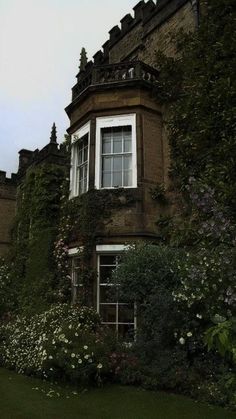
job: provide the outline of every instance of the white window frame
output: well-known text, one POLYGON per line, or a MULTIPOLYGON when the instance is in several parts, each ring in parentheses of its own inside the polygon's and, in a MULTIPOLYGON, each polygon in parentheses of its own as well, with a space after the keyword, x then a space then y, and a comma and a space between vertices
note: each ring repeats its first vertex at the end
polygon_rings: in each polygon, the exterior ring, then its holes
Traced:
POLYGON ((81 283, 80 285, 77 280, 77 276, 75 272, 75 260, 83 250, 83 246, 79 246, 81 247, 71 248, 68 251, 68 255, 71 261, 71 267, 70 271, 71 281, 71 292, 72 304, 75 304, 77 300, 79 289, 81 287, 81 283))
POLYGON ((123 186, 123 188, 137 188, 137 145, 136 122, 136 114, 125 114, 123 115, 110 116, 104 117, 100 117, 96 118, 96 146, 95 169, 95 188, 100 189, 114 189, 117 187, 101 187, 101 171, 102 167, 101 163, 102 159, 101 157, 102 153, 102 128, 109 128, 123 126, 131 126, 132 138, 132 185, 127 186, 123 186))
MULTIPOLYGON (((118 256, 123 254, 122 253, 130 247, 129 245, 119 244, 109 244, 105 245, 97 245, 96 247, 97 265, 97 311, 99 315, 100 313, 100 257, 106 255, 114 255, 118 256)), ((134 303, 134 322, 125 323, 115 322, 116 330, 117 333, 119 324, 133 324, 134 326, 134 334, 136 333, 137 327, 136 305, 134 303)), ((118 315, 117 311, 119 306, 119 302, 117 303, 116 304, 116 319, 119 318, 118 315)), ((104 322, 103 324, 110 324, 108 323, 104 322)), ((121 302, 120 302, 121 305, 123 303, 121 302)))
POLYGON ((76 146, 80 139, 84 137, 84 136, 88 134, 88 151, 87 182, 87 186, 86 191, 88 191, 89 183, 89 163, 90 157, 89 159, 90 153, 90 121, 84 125, 75 132, 72 134, 71 149, 71 159, 70 180, 70 192, 69 197, 70 199, 74 197, 79 196, 78 192, 77 177, 77 176, 78 154, 76 150, 76 146))

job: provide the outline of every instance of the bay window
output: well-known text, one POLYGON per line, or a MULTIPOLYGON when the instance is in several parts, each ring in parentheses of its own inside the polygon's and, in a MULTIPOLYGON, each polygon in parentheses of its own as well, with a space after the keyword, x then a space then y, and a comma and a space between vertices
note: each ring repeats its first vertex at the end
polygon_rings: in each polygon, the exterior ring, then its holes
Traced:
POLYGON ((123 115, 108 117, 97 118, 96 123, 96 160, 95 164, 96 168, 95 173, 95 186, 99 189, 103 188, 130 187, 137 187, 137 174, 136 151, 136 133, 135 114, 131 115, 123 115))
MULTIPOLYGON (((97 310, 101 317, 103 324, 109 327, 121 337, 128 339, 134 339, 135 324, 134 304, 128 304, 121 301, 119 297, 119 286, 112 284, 111 279, 112 272, 117 268, 122 254, 112 253, 104 253, 98 254, 98 273, 97 296, 97 310), (111 293, 111 288, 116 286, 116 290, 111 293)), ((105 247, 109 248, 115 247, 110 245, 105 245, 105 247)))
POLYGON ((89 157, 90 129, 90 123, 88 123, 72 135, 71 160, 70 186, 70 197, 79 196, 88 191, 88 179, 89 157))

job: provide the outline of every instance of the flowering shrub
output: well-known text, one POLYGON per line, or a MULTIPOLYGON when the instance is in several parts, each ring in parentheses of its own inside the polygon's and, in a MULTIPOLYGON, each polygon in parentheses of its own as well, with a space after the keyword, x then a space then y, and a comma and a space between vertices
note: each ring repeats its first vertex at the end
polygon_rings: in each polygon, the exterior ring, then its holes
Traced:
POLYGON ((20 373, 32 374, 41 377, 53 379, 63 379, 71 381, 77 384, 100 383, 103 376, 108 369, 108 357, 107 353, 110 349, 111 341, 101 329, 99 316, 93 309, 85 307, 79 308, 61 304, 53 307, 49 310, 40 315, 36 315, 30 319, 25 317, 19 317, 15 322, 14 321, 0 327, 0 356, 1 364, 9 368, 13 368, 20 373))
POLYGON ((193 252, 186 253, 186 257, 180 260, 178 264, 179 275, 181 284, 179 288, 173 292, 173 296, 176 301, 192 309, 193 311, 198 310, 196 314, 204 311, 213 316, 223 310, 225 313, 232 310, 236 303, 236 298, 233 291, 234 290, 235 256, 235 250, 221 246, 214 249, 208 249, 204 247, 195 248, 193 252))

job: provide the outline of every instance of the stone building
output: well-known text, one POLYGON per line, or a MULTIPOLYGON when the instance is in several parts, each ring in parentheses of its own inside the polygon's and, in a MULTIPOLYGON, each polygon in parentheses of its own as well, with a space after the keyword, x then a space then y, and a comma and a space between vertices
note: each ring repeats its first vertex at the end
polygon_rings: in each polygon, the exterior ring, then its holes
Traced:
MULTIPOLYGON (((146 2, 140 1, 134 8, 134 15, 128 14, 121 19, 121 26, 115 26, 109 32, 110 38, 94 56, 92 61, 87 62, 83 54, 77 82, 72 89, 72 102, 65 108, 71 123, 68 131, 72 139, 70 187, 70 200, 92 189, 106 189, 111 191, 122 188, 129 191, 133 199, 133 204, 112 211, 111 220, 97 234, 97 240, 93 250, 93 263, 97 267, 98 275, 94 290, 94 302, 104 321, 123 335, 131 332, 135 325, 134 310, 119 301, 111 301, 107 293, 108 286, 107 279, 117 264, 121 253, 127 244, 142 240, 146 240, 158 242, 157 217, 166 210, 153 200, 150 191, 155 185, 168 185, 169 154, 167 136, 165 129, 165 111, 153 94, 153 85, 159 76, 157 57, 157 52, 161 51, 170 56, 176 55, 173 36, 181 30, 192 31, 197 27, 199 16, 199 6, 197 1, 183 0, 160 0, 155 3, 151 0, 146 2)), ((77 274, 77 256, 81 243, 75 239, 70 245, 69 253, 72 259, 73 270, 72 274, 74 299, 80 291, 80 279, 77 274)))
MULTIPOLYGON (((97 279, 93 286, 92 297, 93 304, 101 315, 104 323, 109 325, 122 335, 131 334, 135 327, 134 309, 119 301, 112 301, 108 291, 109 287, 107 280, 127 245, 142 240, 158 243, 159 235, 156 222, 160 215, 166 215, 170 209, 153 200, 152 189, 161 185, 168 186, 169 152, 167 136, 165 128, 166 112, 153 94, 153 85, 159 78, 157 55, 158 50, 172 57, 176 54, 174 38, 180 30, 191 31, 197 27, 200 13, 199 0, 159 0, 155 3, 151 0, 146 1, 142 0, 133 9, 133 15, 128 14, 121 19, 121 25, 113 27, 109 32, 109 38, 94 56, 92 61, 87 62, 85 50, 82 51, 80 67, 76 83, 72 89, 72 101, 65 109, 70 121, 68 132, 71 137, 70 199, 75 199, 90 190, 107 190, 112 195, 119 191, 120 206, 112 209, 110 219, 96 230, 94 246, 92 251, 91 266, 97 270, 97 279)), ((12 175, 11 179, 6 178, 5 172, 0 172, 0 257, 8 250, 10 242, 10 231, 15 213, 16 192, 17 188, 16 175, 12 175)), ((56 130, 54 125, 49 143, 41 151, 20 150, 17 180, 19 185, 29 168, 46 163, 67 164, 64 150, 57 145, 56 130)), ((72 269, 72 298, 75 303, 82 289, 78 272, 79 256, 82 245, 78 234, 69 244, 69 253, 72 269)))
POLYGON ((6 256, 10 249, 11 243, 11 233, 17 209, 17 191, 28 169, 43 164, 48 164, 65 165, 65 152, 63 148, 57 144, 56 130, 55 123, 52 128, 51 136, 48 144, 40 150, 37 149, 33 151, 25 149, 21 149, 19 152, 19 162, 17 174, 12 174, 10 179, 6 177, 6 172, 0 170, 0 257, 6 256))
POLYGON ((11 242, 11 231, 16 210, 16 191, 17 187, 16 176, 15 174, 11 174, 11 178, 6 177, 6 172, 0 170, 0 257, 5 257, 9 249, 11 242))

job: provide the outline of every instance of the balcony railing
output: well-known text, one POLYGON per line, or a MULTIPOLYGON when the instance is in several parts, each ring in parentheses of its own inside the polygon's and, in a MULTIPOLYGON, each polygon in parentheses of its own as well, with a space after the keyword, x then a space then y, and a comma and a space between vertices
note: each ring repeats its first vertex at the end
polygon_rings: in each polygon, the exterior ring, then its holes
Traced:
POLYGON ((140 61, 133 62, 103 65, 104 66, 93 66, 87 73, 81 74, 77 84, 72 88, 72 100, 76 99, 84 90, 90 86, 106 84, 115 83, 135 81, 135 80, 144 81, 152 84, 158 79, 159 73, 157 70, 144 63, 140 61))

